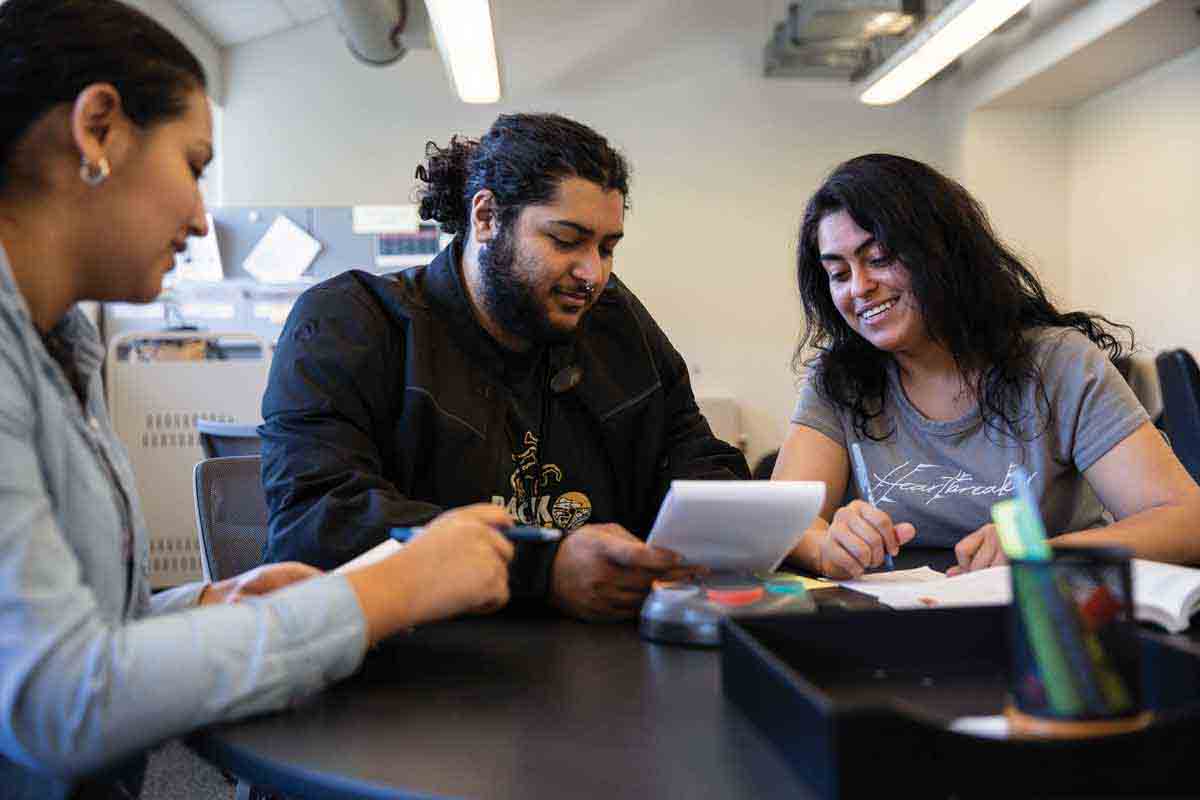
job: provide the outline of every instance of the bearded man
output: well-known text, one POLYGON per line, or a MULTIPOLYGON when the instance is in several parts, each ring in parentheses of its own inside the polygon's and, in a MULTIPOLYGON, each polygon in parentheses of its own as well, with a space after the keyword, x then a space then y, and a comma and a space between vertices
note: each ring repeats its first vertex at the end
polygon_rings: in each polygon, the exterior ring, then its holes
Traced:
POLYGON ((612 273, 614 252, 623 236, 629 177, 627 161, 588 126, 553 114, 502 115, 479 141, 454 136, 444 149, 431 142, 416 176, 423 182, 419 213, 456 237, 430 264, 383 277, 352 270, 311 288, 298 300, 281 335, 263 403, 263 482, 270 514, 267 560, 299 560, 330 569, 386 539, 390 527, 420 525, 447 508, 489 500, 507 508, 521 523, 562 529, 559 545, 519 544, 509 580, 514 599, 547 604, 584 619, 612 619, 635 616, 654 580, 679 576, 690 569, 675 553, 643 543, 672 479, 728 479, 749 477, 742 453, 715 437, 695 403, 685 363, 636 297, 612 273))

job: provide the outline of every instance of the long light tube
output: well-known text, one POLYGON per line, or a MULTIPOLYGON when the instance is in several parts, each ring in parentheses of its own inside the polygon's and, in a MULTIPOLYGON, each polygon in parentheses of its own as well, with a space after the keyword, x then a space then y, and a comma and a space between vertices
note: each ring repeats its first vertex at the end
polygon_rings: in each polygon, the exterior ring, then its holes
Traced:
POLYGON ((460 98, 466 103, 496 103, 501 97, 498 65, 492 20, 490 0, 425 0, 439 49, 447 72, 460 98))
POLYGON ((1031 0, 957 0, 942 11, 898 51, 866 78, 867 87, 860 96, 861 102, 873 105, 887 105, 903 99, 1029 4, 1031 0))

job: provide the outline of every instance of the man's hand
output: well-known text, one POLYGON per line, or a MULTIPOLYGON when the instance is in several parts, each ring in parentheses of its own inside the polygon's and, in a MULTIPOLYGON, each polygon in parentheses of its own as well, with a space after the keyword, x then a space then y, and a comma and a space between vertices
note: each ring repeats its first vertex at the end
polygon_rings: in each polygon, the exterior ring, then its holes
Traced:
POLYGON ((997 530, 995 524, 987 524, 959 541, 954 548, 958 563, 947 571, 947 576, 952 576, 989 567, 1009 563, 999 543, 997 530))
POLYGON ((199 597, 199 604, 228 603, 235 603, 247 597, 267 594, 290 584, 323 574, 320 569, 298 562, 283 562, 262 565, 229 579, 207 585, 199 597))
POLYGON ((684 566, 681 557, 673 551, 647 545, 618 524, 586 525, 564 538, 552 567, 551 596, 554 603, 568 613, 587 620, 614 620, 636 616, 655 579, 673 580, 691 576, 697 572, 696 568, 684 566))

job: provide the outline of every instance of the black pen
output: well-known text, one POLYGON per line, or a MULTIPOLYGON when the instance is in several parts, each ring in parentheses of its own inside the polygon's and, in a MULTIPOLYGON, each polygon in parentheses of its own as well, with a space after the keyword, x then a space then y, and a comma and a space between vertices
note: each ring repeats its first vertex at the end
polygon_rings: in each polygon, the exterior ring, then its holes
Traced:
MULTIPOLYGON (((559 541, 563 535, 559 529, 531 526, 516 526, 501 531, 502 535, 514 542, 552 542, 559 541)), ((401 543, 405 543, 411 538, 421 533, 423 527, 393 527, 388 531, 391 538, 401 543)))

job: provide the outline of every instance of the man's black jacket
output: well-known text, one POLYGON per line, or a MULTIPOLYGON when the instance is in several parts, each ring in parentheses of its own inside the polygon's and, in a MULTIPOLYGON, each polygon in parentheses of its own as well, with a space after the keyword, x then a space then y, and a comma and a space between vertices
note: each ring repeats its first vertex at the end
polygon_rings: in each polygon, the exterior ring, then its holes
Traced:
MULTIPOLYGON (((498 466, 511 452, 504 424, 511 393, 502 380, 502 351, 474 318, 458 270, 462 244, 457 239, 428 265, 381 277, 358 271, 344 273, 307 290, 296 303, 279 340, 263 402, 263 483, 269 508, 268 561, 298 560, 329 569, 385 540, 390 526, 421 524, 447 508, 490 500, 498 466)), ((570 392, 584 405, 599 431, 615 482, 617 517, 593 522, 618 522, 636 535, 645 537, 672 478, 728 479, 749 477, 741 452, 715 438, 695 402, 685 364, 641 303, 614 277, 582 321, 573 344, 553 349, 549 356, 555 369, 574 364, 582 369, 582 379, 570 392)), ((546 574, 518 581, 514 576, 514 594, 544 593, 546 574)))

